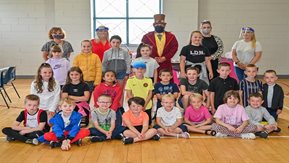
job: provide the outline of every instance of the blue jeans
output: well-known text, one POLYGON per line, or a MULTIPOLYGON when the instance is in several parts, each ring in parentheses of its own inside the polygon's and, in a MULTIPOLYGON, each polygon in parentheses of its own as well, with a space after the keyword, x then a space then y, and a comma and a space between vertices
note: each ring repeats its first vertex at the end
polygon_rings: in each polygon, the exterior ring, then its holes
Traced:
POLYGON ((244 79, 245 77, 244 70, 240 68, 235 66, 235 68, 234 66, 235 72, 239 80, 240 81, 244 79))
POLYGON ((126 74, 126 72, 118 72, 116 75, 116 79, 119 80, 123 80, 125 78, 126 74))

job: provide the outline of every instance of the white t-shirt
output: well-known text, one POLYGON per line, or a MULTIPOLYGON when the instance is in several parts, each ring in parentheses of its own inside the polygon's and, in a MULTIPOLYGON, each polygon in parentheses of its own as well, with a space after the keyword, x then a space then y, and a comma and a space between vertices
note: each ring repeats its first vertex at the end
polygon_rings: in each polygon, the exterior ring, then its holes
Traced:
POLYGON ((255 52, 261 52, 262 50, 261 44, 257 41, 256 42, 256 46, 255 50, 252 46, 252 41, 248 42, 246 42, 243 40, 238 40, 240 41, 236 41, 233 46, 232 49, 235 49, 237 54, 237 57, 241 63, 248 64, 249 64, 251 60, 252 60, 255 55, 255 52))
POLYGON ((146 65, 146 71, 144 75, 145 77, 149 77, 150 78, 154 77, 154 70, 158 68, 159 66, 159 65, 155 59, 151 58, 151 57, 147 59, 140 57, 138 58, 137 58, 132 62, 139 61, 144 62, 146 65))
POLYGON ((57 81, 55 81, 56 83, 54 89, 54 91, 50 92, 48 90, 48 82, 43 81, 43 91, 42 93, 38 93, 35 87, 36 83, 33 81, 31 85, 30 92, 32 94, 37 95, 40 99, 39 109, 40 107, 42 110, 54 112, 56 109, 58 105, 60 98, 60 86, 57 81))
POLYGON ((35 128, 38 127, 38 118, 37 120, 38 116, 38 112, 37 111, 34 115, 30 115, 28 112, 27 117, 27 119, 26 126, 31 128, 35 128))
POLYGON ((67 127, 70 123, 70 119, 71 115, 69 116, 64 116, 63 112, 60 113, 62 118, 64 122, 64 127, 67 127))
POLYGON ((179 108, 175 107, 174 106, 172 110, 168 112, 169 111, 166 111, 164 107, 160 107, 162 108, 159 108, 157 112, 157 116, 155 116, 161 118, 161 122, 166 126, 172 126, 177 120, 178 119, 182 118, 181 112, 180 112, 179 108))

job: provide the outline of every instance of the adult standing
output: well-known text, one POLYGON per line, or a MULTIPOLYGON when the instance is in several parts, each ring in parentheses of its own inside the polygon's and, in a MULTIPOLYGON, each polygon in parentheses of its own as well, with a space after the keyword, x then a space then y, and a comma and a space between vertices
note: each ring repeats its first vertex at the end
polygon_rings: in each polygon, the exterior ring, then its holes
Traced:
POLYGON ((217 77, 219 75, 217 71, 218 67, 219 59, 222 54, 224 49, 222 40, 217 36, 211 34, 212 30, 212 26, 210 21, 206 20, 205 20, 201 22, 200 26, 200 30, 203 36, 202 43, 202 45, 208 49, 210 54, 211 54, 210 59, 211 64, 212 66, 213 74, 213 78, 217 77))
POLYGON ((96 29, 96 36, 98 37, 91 40, 92 47, 92 51, 93 53, 98 55, 101 61, 102 61, 104 53, 107 50, 111 47, 109 41, 109 34, 108 32, 109 28, 105 26, 102 25, 97 28, 96 29))
POLYGON ((49 41, 43 45, 41 50, 43 54, 43 58, 46 62, 51 56, 49 56, 51 48, 56 45, 58 45, 61 49, 63 53, 62 57, 67 59, 68 61, 72 52, 74 51, 71 44, 68 41, 64 40, 66 35, 64 31, 61 27, 53 27, 49 30, 48 35, 49 38, 51 40, 49 41))
POLYGON ((165 15, 163 14, 157 14, 155 15, 154 16, 154 21, 153 25, 155 30, 144 35, 142 39, 142 42, 148 44, 153 47, 152 48, 152 52, 151 57, 154 58, 159 64, 158 73, 158 75, 160 70, 166 68, 172 71, 172 67, 171 58, 174 56, 178 49, 178 43, 176 37, 170 32, 165 31, 165 25, 166 27, 165 19, 165 15))
POLYGON ((246 65, 251 64, 256 64, 259 60, 261 57, 262 53, 262 49, 261 45, 257 40, 256 42, 255 32, 253 28, 249 27, 243 27, 242 29, 241 27, 241 32, 243 39, 235 42, 232 48, 232 58, 234 62, 235 71, 240 82, 245 77, 244 72, 246 65))

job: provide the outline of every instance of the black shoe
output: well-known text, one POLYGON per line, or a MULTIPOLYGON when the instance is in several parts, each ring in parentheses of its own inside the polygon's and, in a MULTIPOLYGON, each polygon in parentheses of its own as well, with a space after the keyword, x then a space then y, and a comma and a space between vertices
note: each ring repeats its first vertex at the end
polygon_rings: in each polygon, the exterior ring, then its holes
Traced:
POLYGON ((6 139, 8 142, 15 141, 15 138, 7 136, 6 139))
POLYGON ((261 131, 263 132, 260 132, 258 136, 262 138, 266 138, 265 139, 268 137, 268 133, 265 131, 261 131))
POLYGON ((62 144, 60 142, 56 142, 52 141, 50 143, 50 147, 52 148, 61 147, 62 144))
POLYGON ((152 140, 156 140, 156 141, 160 140, 160 136, 161 135, 157 134, 153 136, 152 139, 152 140))
POLYGON ((80 139, 76 141, 72 144, 76 144, 77 146, 81 146, 82 144, 82 139, 80 139))
POLYGON ((273 130, 273 132, 277 132, 277 133, 281 132, 281 128, 277 127, 277 129, 275 130, 273 130))
POLYGON ((103 137, 97 136, 93 136, 90 138, 91 142, 101 142, 105 140, 105 138, 103 137))
POLYGON ((38 145, 39 142, 37 138, 32 138, 34 139, 28 139, 24 142, 28 144, 38 145))
POLYGON ((128 138, 123 138, 122 140, 123 144, 132 144, 134 141, 134 139, 130 137, 126 137, 128 138))

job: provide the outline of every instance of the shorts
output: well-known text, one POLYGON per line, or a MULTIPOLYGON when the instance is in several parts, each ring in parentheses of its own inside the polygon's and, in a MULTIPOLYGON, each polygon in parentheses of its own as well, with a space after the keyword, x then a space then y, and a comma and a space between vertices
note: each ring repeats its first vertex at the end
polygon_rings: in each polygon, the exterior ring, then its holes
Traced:
POLYGON ((119 80, 123 80, 125 78, 126 74, 126 72, 120 72, 116 73, 116 79, 119 80))

